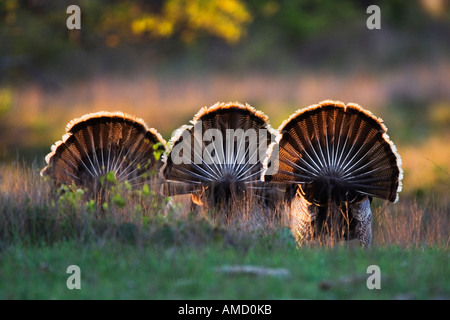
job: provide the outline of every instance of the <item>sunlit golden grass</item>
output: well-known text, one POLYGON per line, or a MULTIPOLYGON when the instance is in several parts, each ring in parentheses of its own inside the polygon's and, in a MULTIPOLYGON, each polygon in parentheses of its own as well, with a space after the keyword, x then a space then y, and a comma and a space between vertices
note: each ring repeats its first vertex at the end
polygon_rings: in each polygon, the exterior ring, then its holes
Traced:
MULTIPOLYGON (((173 199, 170 204, 165 200, 156 200, 155 196, 149 192, 140 190, 131 192, 123 189, 116 189, 110 198, 101 204, 97 204, 77 191, 55 192, 51 181, 40 178, 38 164, 13 163, 0 165, 0 247, 16 242, 36 244, 45 243, 49 244, 66 239, 81 241, 108 239, 120 239, 139 243, 164 241, 174 241, 178 243, 202 244, 221 239, 234 243, 241 242, 245 245, 252 237, 272 234, 284 226, 271 224, 269 230, 262 233, 260 229, 253 232, 252 228, 244 227, 254 218, 245 215, 241 216, 241 221, 225 228, 207 216, 196 216, 188 213, 188 202, 180 203, 173 199)), ((449 231, 450 219, 448 201, 438 201, 430 194, 419 201, 414 197, 405 196, 396 204, 375 200, 372 206, 373 216, 373 246, 386 246, 395 245, 408 248, 433 246, 446 248, 450 245, 449 231)))
POLYGON ((450 222, 450 217, 448 204, 438 204, 434 202, 432 198, 427 198, 423 204, 419 204, 415 199, 409 199, 394 205, 390 204, 382 204, 373 210, 374 220, 372 224, 374 244, 383 246, 390 245, 396 245, 404 247, 436 246, 448 248, 450 244, 450 234, 449 230, 450 222))

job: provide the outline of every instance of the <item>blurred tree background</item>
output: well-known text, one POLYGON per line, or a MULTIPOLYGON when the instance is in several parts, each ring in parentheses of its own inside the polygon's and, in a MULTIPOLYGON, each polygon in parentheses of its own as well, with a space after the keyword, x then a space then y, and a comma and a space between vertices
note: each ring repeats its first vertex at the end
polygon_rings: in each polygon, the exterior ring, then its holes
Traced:
MULTIPOLYGON (((89 76, 92 72, 118 71, 132 67, 141 69, 140 63, 153 67, 175 64, 178 69, 181 61, 188 68, 208 67, 229 70, 240 70, 244 67, 282 71, 290 70, 300 65, 347 68, 355 63, 353 50, 357 50, 357 56, 367 56, 361 64, 373 64, 376 55, 380 56, 374 32, 370 37, 365 24, 368 15, 365 8, 374 3, 382 8, 382 29, 392 33, 391 38, 405 33, 428 42, 431 38, 449 42, 450 3, 446 0, 405 1, 401 0, 368 1, 352 0, 331 1, 327 0, 159 0, 146 1, 100 0, 93 1, 2 0, 0 4, 0 70, 3 81, 21 81, 27 78, 33 78, 45 81, 47 72, 64 73, 64 77, 89 76), (66 7, 76 3, 81 9, 81 30, 67 30, 66 25, 66 7), (77 63, 88 63, 83 60, 94 60, 87 64, 88 68, 79 68, 77 63)), ((411 41, 402 50, 394 42, 389 56, 393 63, 412 58, 436 58, 437 50, 442 57, 449 56, 448 45, 426 47, 411 41)), ((385 65, 390 61, 379 61, 385 65)))
POLYGON ((410 182, 418 193, 423 182, 449 184, 450 152, 448 145, 443 153, 439 140, 450 136, 450 2, 446 0, 340 0, 154 0, 150 1, 96 0, 63 1, 39 0, 0 0, 0 159, 14 159, 21 156, 42 160, 51 143, 60 138, 68 121, 85 113, 101 110, 122 110, 144 118, 150 126, 156 127, 168 141, 172 131, 190 119, 199 108, 220 101, 238 100, 249 103, 267 113, 274 127, 298 108, 327 99, 358 103, 385 119, 391 137, 400 147, 401 153, 414 155, 405 164, 407 172, 426 165, 430 170, 419 170, 422 174, 412 175, 410 182), (81 8, 81 30, 68 30, 66 8, 73 3, 81 8), (369 15, 366 10, 373 3, 381 8, 381 30, 370 30, 365 26, 369 15), (425 150, 430 161, 410 160, 425 150))

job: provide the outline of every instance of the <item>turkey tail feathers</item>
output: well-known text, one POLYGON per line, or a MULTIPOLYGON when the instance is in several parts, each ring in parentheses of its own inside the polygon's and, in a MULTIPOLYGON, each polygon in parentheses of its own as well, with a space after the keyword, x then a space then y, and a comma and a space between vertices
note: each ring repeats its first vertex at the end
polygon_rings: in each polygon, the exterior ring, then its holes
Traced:
POLYGON ((129 181, 131 185, 140 184, 149 179, 152 169, 156 171, 162 166, 158 156, 165 151, 165 141, 155 129, 147 127, 143 120, 120 112, 101 112, 87 114, 80 118, 70 121, 66 128, 66 133, 63 138, 52 146, 51 151, 45 158, 48 165, 41 171, 41 176, 48 175, 59 182, 69 184, 74 183, 79 186, 91 188, 98 183, 100 177, 113 171, 116 181, 129 181))
POLYGON ((278 159, 272 154, 272 161, 278 161, 278 171, 273 174, 263 173, 263 179, 267 181, 299 184, 306 199, 312 203, 325 204, 331 197, 335 202, 360 200, 363 196, 377 197, 391 201, 396 202, 402 186, 401 182, 402 178, 401 160, 394 145, 386 133, 387 129, 381 120, 355 103, 344 105, 344 103, 327 100, 320 103, 298 111, 281 124, 279 131, 280 135, 278 159))
POLYGON ((236 103, 217 103, 210 107, 204 107, 195 115, 190 125, 186 125, 175 131, 169 144, 169 153, 164 159, 165 164, 161 170, 163 177, 170 183, 185 185, 187 192, 204 188, 228 188, 232 185, 244 185, 253 183, 259 180, 262 172, 262 164, 267 152, 267 148, 278 133, 269 126, 267 116, 247 104, 236 103))
POLYGON ((59 182, 91 188, 98 183, 100 177, 113 171, 116 181, 128 181, 132 184, 142 184, 150 177, 151 171, 159 171, 161 177, 169 183, 170 194, 202 192, 206 189, 216 198, 228 199, 229 192, 240 192, 248 187, 256 189, 271 189, 273 185, 261 181, 281 183, 285 185, 299 185, 302 194, 308 202, 322 206, 332 199, 335 203, 358 201, 366 197, 377 197, 396 202, 402 187, 402 177, 401 160, 382 120, 357 105, 327 100, 296 112, 283 122, 277 132, 268 123, 268 117, 247 104, 233 103, 217 103, 210 107, 204 107, 195 115, 191 123, 175 131, 166 151, 166 142, 156 130, 147 126, 143 120, 120 112, 102 112, 92 113, 71 121, 66 128, 66 134, 52 146, 51 151, 45 158, 48 165, 41 171, 41 175, 47 175, 59 182))

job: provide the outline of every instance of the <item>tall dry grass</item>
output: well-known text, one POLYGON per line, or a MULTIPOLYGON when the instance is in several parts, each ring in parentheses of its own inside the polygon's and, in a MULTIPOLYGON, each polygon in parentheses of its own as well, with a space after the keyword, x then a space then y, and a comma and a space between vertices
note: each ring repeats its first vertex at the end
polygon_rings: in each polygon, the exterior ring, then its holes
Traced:
MULTIPOLYGON (((66 189, 61 192, 56 191, 51 181, 39 177, 39 164, 35 163, 31 165, 17 162, 12 164, 0 164, 0 249, 13 243, 32 244, 50 244, 65 240, 73 240, 82 242, 118 240, 135 243, 153 243, 206 244, 212 241, 230 241, 234 243, 248 243, 249 238, 261 236, 261 232, 252 233, 253 217, 243 214, 240 222, 235 221, 226 228, 210 217, 210 213, 205 212, 204 216, 195 216, 186 209, 188 202, 180 204, 175 200, 162 199, 149 192, 114 189, 109 199, 100 204, 95 203, 79 191, 66 189)), ((381 201, 373 201, 373 245, 378 246, 426 247, 433 246, 448 248, 450 239, 450 217, 448 205, 430 198, 420 202, 413 198, 405 198, 398 204, 385 203, 381 201)), ((268 233, 262 233, 267 236, 277 229, 283 229, 283 225, 275 224, 272 220, 268 233)))
POLYGON ((48 244, 68 239, 79 241, 86 241, 121 237, 124 232, 127 237, 136 238, 139 227, 149 225, 149 221, 152 217, 156 220, 166 213, 166 202, 151 191, 144 188, 135 192, 128 192, 121 185, 110 188, 112 192, 108 198, 100 201, 82 190, 71 186, 56 186, 51 180, 40 177, 39 172, 40 168, 35 162, 31 165, 16 162, 11 164, 0 164, 0 247, 13 243, 36 244, 48 244))
POLYGON ((16 243, 25 244, 52 244, 60 241, 69 240, 81 243, 115 241, 137 244, 176 244, 203 245, 219 240, 230 244, 245 245, 255 237, 266 235, 276 227, 272 221, 265 220, 266 224, 261 220, 265 218, 262 214, 257 217, 248 215, 249 211, 254 211, 253 200, 239 206, 240 219, 232 219, 231 223, 223 224, 221 219, 209 211, 202 214, 190 212, 190 197, 180 196, 169 198, 159 195, 157 188, 146 187, 138 188, 128 188, 126 184, 110 182, 106 193, 101 198, 73 186, 56 186, 51 180, 40 177, 39 173, 40 167, 36 161, 31 165, 25 163, 0 163, 0 250, 6 246, 16 243))
POLYGON ((438 203, 431 198, 427 198, 423 203, 418 203, 416 199, 410 199, 397 204, 382 204, 373 210, 374 220, 372 223, 374 244, 383 246, 390 245, 397 245, 403 247, 438 246, 448 249, 450 244, 450 213, 448 204, 438 203))

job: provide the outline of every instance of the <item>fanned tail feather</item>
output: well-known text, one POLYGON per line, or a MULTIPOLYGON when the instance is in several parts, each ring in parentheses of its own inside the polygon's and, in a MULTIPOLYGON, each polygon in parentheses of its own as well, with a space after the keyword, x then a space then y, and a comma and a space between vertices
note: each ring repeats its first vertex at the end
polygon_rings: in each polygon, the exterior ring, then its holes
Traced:
POLYGON ((92 113, 71 121, 66 128, 66 133, 61 141, 56 142, 52 147, 52 151, 46 156, 47 166, 41 171, 41 175, 48 175, 59 183, 72 184, 92 190, 97 189, 100 183, 100 179, 112 171, 116 181, 127 181, 132 185, 141 185, 149 181, 154 177, 161 166, 159 155, 165 151, 165 141, 155 129, 147 127, 143 120, 120 112, 103 112, 92 113))
POLYGON ((401 189, 402 170, 400 157, 397 153, 394 145, 389 139, 386 128, 381 120, 359 106, 355 104, 345 104, 328 100, 296 112, 280 126, 279 131, 282 136, 279 142, 278 164, 279 168, 278 172, 272 175, 264 175, 264 180, 267 181, 299 184, 303 194, 309 202, 321 205, 327 204, 329 200, 339 203, 343 201, 359 201, 365 196, 382 198, 394 202, 398 200, 398 193, 401 189))
POLYGON ((208 108, 204 107, 195 115, 190 125, 184 126, 175 132, 170 142, 170 151, 165 159, 165 163, 161 171, 162 175, 172 187, 173 190, 198 193, 199 188, 205 195, 208 206, 214 206, 220 203, 227 203, 233 205, 232 200, 241 195, 250 193, 265 198, 264 194, 255 190, 265 190, 267 186, 260 181, 260 179, 267 148, 277 135, 276 131, 271 128, 265 115, 248 105, 243 105, 239 103, 218 103, 208 108))

